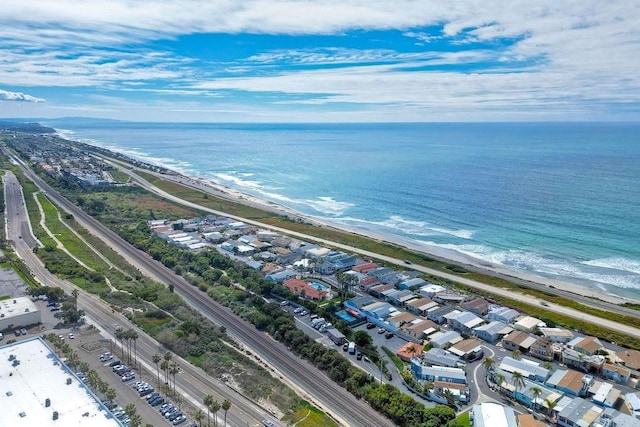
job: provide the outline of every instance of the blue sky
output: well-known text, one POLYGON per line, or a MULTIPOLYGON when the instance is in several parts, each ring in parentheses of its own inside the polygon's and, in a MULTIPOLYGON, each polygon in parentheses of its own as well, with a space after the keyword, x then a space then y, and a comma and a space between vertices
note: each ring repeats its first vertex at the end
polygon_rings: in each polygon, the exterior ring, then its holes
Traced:
POLYGON ((254 122, 467 121, 594 120, 639 120, 640 110, 640 4, 635 0, 532 1, 461 0, 448 2, 401 0, 278 0, 266 1, 216 0, 154 1, 108 0, 4 1, 0 13, 0 117, 54 117, 81 116, 142 121, 254 122))

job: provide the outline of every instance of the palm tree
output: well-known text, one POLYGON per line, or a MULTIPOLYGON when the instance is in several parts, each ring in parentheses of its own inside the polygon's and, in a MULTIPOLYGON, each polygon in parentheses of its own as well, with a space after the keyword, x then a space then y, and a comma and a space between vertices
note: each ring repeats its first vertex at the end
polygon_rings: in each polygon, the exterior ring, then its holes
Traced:
POLYGON ((139 335, 135 330, 131 329, 129 331, 129 338, 133 341, 134 351, 134 366, 137 366, 137 347, 136 342, 139 337, 139 335))
POLYGON ((135 414, 136 414, 137 410, 135 406, 135 404, 131 403, 129 404, 127 404, 124 409, 127 416, 131 417, 130 418, 135 414))
POLYGON ((522 355, 522 352, 518 349, 516 349, 511 352, 511 357, 514 359, 520 359, 522 355))
POLYGON ((136 413, 137 414, 133 414, 130 418, 130 425, 134 427, 139 427, 141 423, 142 420, 140 415, 136 413))
POLYGON ((74 304, 74 308, 77 312, 78 307, 77 305, 77 301, 79 293, 80 292, 76 289, 74 289, 71 293, 72 297, 73 297, 74 304))
POLYGON ((231 403, 229 399, 226 399, 222 402, 221 407, 224 412, 224 426, 226 427, 227 423, 227 412, 230 408, 231 407, 231 403))
POLYGON ((517 401, 517 399, 515 396, 518 392, 519 389, 524 387, 525 383, 523 374, 518 371, 514 371, 512 375, 512 382, 515 388, 514 397, 517 401))
POLYGON ((483 359, 482 364, 485 367, 487 375, 490 372, 495 368, 495 361, 492 357, 488 356, 487 356, 483 359))
POLYGON ((106 390, 105 394, 105 398, 109 401, 113 401, 116 397, 117 393, 115 389, 110 387, 106 390))
POLYGON ((217 413, 221 408, 221 407, 220 403, 216 400, 214 400, 210 408, 214 418, 214 426, 218 427, 217 426, 217 413))
POLYGON ((91 370, 89 365, 88 362, 84 362, 84 361, 80 363, 79 362, 79 367, 80 371, 87 373, 91 370))
POLYGON ((97 390, 100 380, 100 378, 96 371, 92 370, 90 372, 89 370, 87 377, 89 386, 94 390, 92 391, 97 392, 97 390))
POLYGON ((494 380, 495 382, 499 387, 501 395, 503 392, 503 388, 502 386, 505 380, 505 376, 500 372, 494 375, 494 380))
MULTIPOLYGON (((167 360, 163 360, 160 365, 160 368, 163 370, 164 374, 164 381, 165 385, 168 384, 168 375, 169 363, 167 360)), ((167 394, 168 396, 168 391, 167 394)))
POLYGON ((207 408, 207 425, 210 426, 210 413, 211 405, 213 404, 214 400, 213 396, 209 395, 205 395, 203 401, 204 404, 207 408))
POLYGON ((547 408, 547 416, 550 418, 554 417, 553 416, 553 410, 557 405, 557 401, 551 401, 547 399, 545 399, 544 402, 546 404, 547 408))
POLYGON ((125 336, 125 330, 119 327, 115 330, 115 335, 116 339, 120 341, 120 345, 122 350, 122 355, 123 361, 125 356, 124 349, 123 340, 125 336))
POLYGON ((198 426, 201 426, 205 416, 202 410, 198 409, 194 415, 193 413, 193 417, 196 422, 198 426))
POLYGON ((158 386, 160 385, 159 378, 159 363, 161 360, 162 359, 160 355, 156 353, 152 357, 153 362, 156 366, 157 374, 157 380, 158 386))
POLYGON ((531 388, 531 391, 533 399, 533 408, 536 409, 538 405, 537 400, 542 392, 541 388, 537 386, 535 386, 531 388))
POLYGON ((545 361, 543 364, 543 367, 548 370, 551 370, 553 368, 553 364, 549 361, 545 361))
POLYGON ((434 388, 434 383, 430 381, 425 381, 423 384, 423 393, 428 396, 430 391, 434 388))
POLYGON ((175 396, 176 394, 176 389, 175 391, 176 385, 176 374, 179 373, 180 369, 177 363, 176 362, 172 362, 170 368, 170 374, 172 374, 173 378, 173 391, 175 396))

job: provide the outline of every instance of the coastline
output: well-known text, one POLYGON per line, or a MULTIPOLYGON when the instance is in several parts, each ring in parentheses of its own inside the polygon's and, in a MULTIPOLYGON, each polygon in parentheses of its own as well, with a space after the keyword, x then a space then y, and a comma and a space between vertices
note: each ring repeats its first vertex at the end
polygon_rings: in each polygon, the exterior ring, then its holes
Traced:
MULTIPOLYGON (((236 190, 218 183, 210 179, 194 177, 172 170, 173 174, 160 174, 164 179, 172 180, 208 193, 212 195, 259 209, 286 216, 293 220, 303 221, 318 227, 328 228, 368 238, 398 246, 431 257, 440 261, 458 264, 467 269, 481 273, 498 277, 511 281, 517 281, 527 283, 535 283, 580 295, 616 304, 622 304, 626 302, 636 302, 636 300, 607 293, 580 284, 542 276, 516 269, 483 261, 457 252, 426 244, 419 244, 411 239, 389 234, 378 233, 370 230, 365 231, 302 214, 294 209, 236 190)), ((131 159, 128 155, 119 153, 126 158, 131 159)))

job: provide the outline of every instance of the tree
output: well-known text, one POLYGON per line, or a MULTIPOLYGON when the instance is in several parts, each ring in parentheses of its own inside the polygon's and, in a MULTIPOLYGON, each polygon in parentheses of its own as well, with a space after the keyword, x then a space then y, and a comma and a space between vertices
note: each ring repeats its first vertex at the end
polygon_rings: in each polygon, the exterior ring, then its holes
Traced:
MULTIPOLYGON (((168 383, 169 366, 169 362, 167 360, 163 360, 160 365, 160 367, 163 371, 164 375, 164 382, 166 386, 168 383)), ((166 394, 168 395, 168 389, 166 394)))
POLYGON ((173 389, 174 397, 176 394, 176 389, 175 391, 176 385, 176 375, 180 370, 179 366, 176 362, 172 362, 169 369, 170 374, 173 376, 173 389))
POLYGON ((137 366, 137 344, 136 344, 138 337, 139 339, 139 335, 135 330, 131 329, 130 328, 129 336, 132 341, 133 341, 134 349, 134 366, 137 366))
POLYGON ((503 384, 505 380, 505 376, 501 373, 498 373, 494 375, 494 379, 495 383, 499 386, 500 392, 501 393, 503 393, 503 384))
POLYGON ((116 339, 120 341, 120 346, 122 350, 122 357, 124 361, 125 355, 125 349, 123 344, 123 340, 125 337, 125 330, 119 327, 115 329, 115 335, 116 339))
POLYGON ((207 425, 210 426, 210 415, 211 405, 213 404, 214 400, 213 396, 209 395, 205 395, 203 400, 203 404, 206 406, 207 410, 207 425))
POLYGON ((535 386, 531 388, 531 391, 533 399, 533 405, 534 409, 537 408, 538 404, 537 400, 542 392, 541 388, 537 386, 535 386))
POLYGON ((550 419, 553 418, 553 410, 557 405, 557 401, 551 401, 547 399, 544 400, 545 405, 547 408, 547 415, 550 419))
POLYGON ((518 349, 516 349, 511 352, 511 358, 519 360, 521 358, 522 354, 520 350, 518 349))
POLYGON ((373 340, 371 336, 368 332, 364 331, 357 331, 354 335, 354 340, 355 344, 359 347, 365 348, 370 346, 373 342, 373 340))
POLYGON ((204 412, 203 414, 202 410, 198 409, 193 416, 193 417, 196 422, 198 426, 201 426, 203 421, 205 417, 204 412))
POLYGON ((153 355, 152 358, 153 361, 156 366, 157 374, 157 380, 158 386, 160 386, 159 377, 159 363, 162 359, 160 355, 156 353, 156 354, 153 355))
POLYGON ((229 399, 226 399, 222 402, 221 407, 224 412, 224 426, 228 425, 227 424, 227 412, 231 407, 231 403, 229 399))
POLYGON ((109 401, 113 401, 116 397, 117 393, 115 389, 110 387, 106 390, 105 394, 105 398, 109 401))
POLYGON ((483 359, 482 364, 486 370, 486 374, 488 375, 495 367, 495 361, 492 357, 488 356, 487 356, 483 359))
POLYGON ((425 395, 429 395, 430 391, 433 390, 434 386, 434 383, 430 381, 425 381, 423 384, 423 392, 425 395))
POLYGON ((514 371, 512 375, 512 382, 514 386, 515 390, 514 394, 514 398, 516 393, 517 394, 519 389, 524 387, 525 385, 524 376, 521 372, 517 371, 514 371))
POLYGON ((74 308, 77 312, 78 309, 77 302, 79 294, 79 291, 76 289, 74 289, 71 294, 73 298, 74 304, 74 308))
POLYGON ((213 414, 214 420, 214 426, 218 427, 217 426, 217 413, 221 408, 221 407, 220 403, 216 400, 214 400, 211 404, 210 409, 213 414))

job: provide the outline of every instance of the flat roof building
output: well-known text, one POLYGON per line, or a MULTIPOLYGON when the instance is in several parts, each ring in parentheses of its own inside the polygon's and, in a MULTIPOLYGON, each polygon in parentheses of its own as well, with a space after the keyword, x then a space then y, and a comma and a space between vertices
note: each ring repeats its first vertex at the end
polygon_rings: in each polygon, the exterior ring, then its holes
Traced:
POLYGON ((104 406, 100 401, 55 354, 38 336, 16 343, 0 347, 0 407, 0 425, 16 427, 76 426, 109 427, 121 427, 122 425, 104 406))
POLYGON ((497 403, 489 402, 484 402, 473 406, 473 425, 477 427, 518 427, 515 412, 512 408, 506 407, 497 403))
POLYGON ((13 329, 26 326, 38 324, 41 320, 41 314, 36 305, 27 297, 18 297, 0 301, 0 331, 7 329, 13 329))

